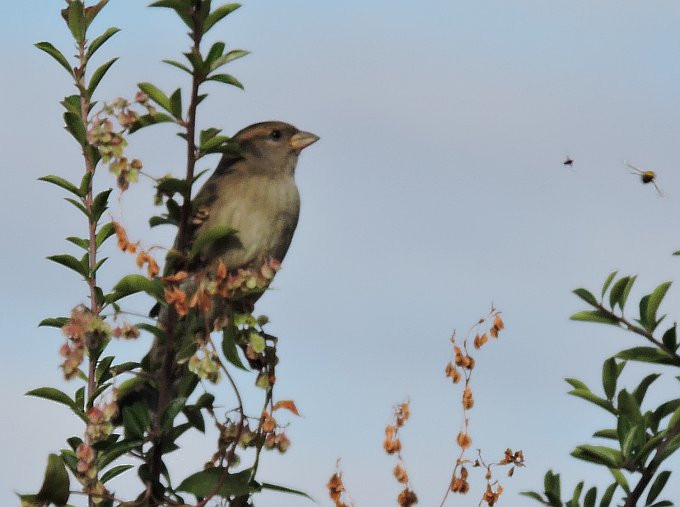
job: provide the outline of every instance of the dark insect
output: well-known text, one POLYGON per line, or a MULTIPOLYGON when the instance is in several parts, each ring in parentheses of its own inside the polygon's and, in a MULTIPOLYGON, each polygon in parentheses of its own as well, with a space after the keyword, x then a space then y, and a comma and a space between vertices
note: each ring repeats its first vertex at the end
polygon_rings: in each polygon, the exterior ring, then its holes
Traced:
POLYGON ((567 156, 563 163, 564 166, 567 166, 572 167, 574 162, 569 156, 567 156))
POLYGON ((640 169, 629 163, 625 163, 626 166, 631 169, 631 174, 639 176, 643 184, 647 184, 652 183, 660 197, 665 196, 658 186, 656 182, 657 175, 654 171, 648 170, 644 171, 640 169))

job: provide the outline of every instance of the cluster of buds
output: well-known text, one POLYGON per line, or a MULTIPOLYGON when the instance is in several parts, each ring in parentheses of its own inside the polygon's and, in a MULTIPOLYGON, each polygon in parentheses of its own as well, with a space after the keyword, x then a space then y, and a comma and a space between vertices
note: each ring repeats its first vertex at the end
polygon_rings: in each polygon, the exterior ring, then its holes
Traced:
POLYGON ((92 496, 94 503, 98 504, 104 501, 105 497, 108 493, 103 483, 97 479, 97 475, 98 471, 95 463, 96 453, 95 449, 90 445, 86 443, 81 443, 76 449, 75 455, 78 460, 76 467, 77 474, 77 478, 84 487, 84 492, 92 496))
POLYGON ((218 383, 220 379, 220 362, 219 357, 213 349, 208 347, 206 343, 201 343, 193 356, 188 360, 188 369, 202 379, 206 379, 213 383, 218 383))
POLYGON ((77 375, 79 367, 82 362, 86 348, 87 349, 97 348, 104 340, 109 338, 112 334, 111 327, 100 317, 92 313, 81 304, 72 310, 70 318, 62 328, 62 332, 67 338, 67 342, 63 344, 60 350, 60 355, 65 358, 61 366, 63 370, 66 379, 70 379, 77 375))
POLYGON ((137 267, 141 269, 146 266, 147 272, 147 276, 151 278, 158 276, 160 269, 158 264, 154 257, 152 257, 149 251, 140 248, 139 242, 133 243, 129 240, 128 236, 123 226, 119 222, 111 221, 117 238, 117 246, 121 251, 132 254, 137 254, 136 259, 137 267))
POLYGON ((410 410, 409 403, 405 402, 395 406, 394 411, 394 424, 387 425, 385 429, 385 439, 383 445, 384 449, 389 454, 397 454, 398 462, 393 471, 394 476, 399 483, 404 485, 404 489, 398 495, 397 502, 400 507, 409 507, 417 503, 417 497, 410 487, 410 480, 402 459, 401 454, 402 445, 398 435, 398 433, 410 416, 410 410))
POLYGON ((470 486, 468 480, 468 469, 463 465, 460 469, 458 476, 454 473, 451 483, 450 487, 451 491, 455 493, 466 494, 469 490, 470 486))
POLYGON ((276 449, 281 453, 285 453, 290 446, 291 443, 287 436, 283 431, 278 433, 270 433, 265 437, 264 446, 267 450, 272 450, 276 449))
POLYGON ((281 261, 271 258, 266 261, 258 268, 238 269, 234 274, 229 274, 226 280, 226 289, 228 294, 233 298, 237 298, 245 296, 253 292, 261 291, 267 288, 277 272, 281 267, 281 261))
POLYGON ((140 335, 139 328, 127 322, 123 322, 120 326, 115 327, 112 332, 113 336, 116 338, 122 338, 130 340, 137 339, 140 335))
POLYGON ((469 448, 471 446, 472 440, 468 433, 465 431, 460 431, 457 436, 456 441, 459 447, 464 450, 469 448))
POLYGON ((339 469, 332 475, 327 484, 327 488, 331 499, 334 503, 334 507, 351 507, 355 504, 349 499, 349 495, 343 482, 341 471, 339 469))
POLYGON ((489 335, 494 338, 498 338, 499 332, 504 328, 504 324, 500 314, 501 313, 495 310, 491 313, 494 318, 493 324, 487 332, 477 333, 473 341, 474 347, 478 349, 488 342, 489 335))
POLYGON ((159 266, 156 260, 152 257, 148 251, 142 250, 137 254, 136 261, 137 267, 141 269, 146 265, 147 267, 147 277, 152 278, 157 277, 160 271, 159 266))
POLYGON ((399 493, 397 500, 399 507, 410 507, 418 502, 417 495, 411 490, 406 488, 399 493))
POLYGON ((276 432, 278 425, 274 417, 265 410, 261 416, 260 423, 260 427, 263 433, 265 434, 264 447, 269 450, 277 449, 280 453, 284 453, 290 446, 290 441, 284 431, 276 432))
POLYGON ((131 108, 131 104, 123 98, 118 98, 110 104, 106 104, 102 109, 93 119, 87 134, 88 142, 97 147, 104 163, 109 164, 109 169, 116 177, 119 188, 123 191, 127 190, 130 183, 134 183, 138 180, 139 172, 142 168, 142 162, 138 159, 129 160, 123 155, 127 142, 124 137, 124 133, 138 121, 140 115, 131 108), (120 126, 120 130, 115 129, 112 119, 115 119, 120 126))
POLYGON ((112 401, 96 406, 90 408, 86 414, 88 421, 86 430, 86 434, 90 442, 97 442, 106 438, 112 433, 113 429, 112 419, 118 414, 118 406, 115 397, 112 401))
POLYGON ((482 498, 482 502, 486 502, 489 507, 493 507, 499 499, 500 495, 502 494, 503 490, 502 486, 500 484, 496 484, 496 488, 494 492, 492 484, 487 484, 486 490, 482 498))
POLYGON ((133 243, 129 241, 126 231, 120 223, 112 221, 112 225, 114 228, 115 233, 117 237, 117 245, 120 250, 124 252, 133 254, 136 253, 139 245, 139 243, 133 243))
POLYGON ((514 452, 508 448, 505 452, 504 457, 499 463, 499 465, 512 465, 508 472, 508 476, 512 476, 514 472, 515 467, 524 467, 524 458, 523 451, 519 450, 514 452))

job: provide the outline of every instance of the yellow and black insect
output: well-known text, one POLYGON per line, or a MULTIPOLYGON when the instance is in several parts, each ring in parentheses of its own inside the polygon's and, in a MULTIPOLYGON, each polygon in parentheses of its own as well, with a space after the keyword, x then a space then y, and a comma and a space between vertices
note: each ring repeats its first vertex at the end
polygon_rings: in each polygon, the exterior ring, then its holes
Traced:
POLYGON ((639 176, 643 184, 647 184, 652 183, 658 194, 662 197, 664 196, 663 192, 660 189, 656 182, 657 175, 654 171, 650 170, 642 170, 629 163, 624 164, 631 169, 631 174, 639 176))

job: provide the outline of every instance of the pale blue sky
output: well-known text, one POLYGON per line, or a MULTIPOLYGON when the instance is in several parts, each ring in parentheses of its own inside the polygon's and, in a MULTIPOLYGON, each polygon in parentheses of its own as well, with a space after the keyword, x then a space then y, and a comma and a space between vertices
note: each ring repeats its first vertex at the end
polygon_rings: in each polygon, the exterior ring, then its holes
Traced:
MULTIPOLYGON (((295 399, 304 417, 293 421, 288 431, 293 444, 286 456, 266 455, 260 478, 305 490, 328 506, 324 485, 341 456, 347 484, 359 506, 392 505, 399 489, 391 474, 394 461, 382 452, 383 427, 390 421, 392 404, 410 397, 413 415, 403 434, 404 454, 422 506, 439 505, 453 462, 459 421, 458 392, 443 377, 452 329, 464 330, 495 302, 508 326, 501 339, 478 354, 471 436, 487 457, 501 456, 507 446, 524 449, 528 467, 503 482, 502 506, 532 505, 516 492, 540 487, 546 469, 560 470, 569 489, 583 478, 605 487, 609 476, 567 456, 575 444, 590 442, 589 434, 612 423, 601 411, 567 395, 566 376, 579 377, 596 389, 603 358, 638 342, 622 332, 567 320, 581 305, 569 291, 580 286, 596 289, 611 269, 641 274, 634 300, 663 280, 676 280, 680 261, 669 254, 680 247, 680 156, 678 152, 680 105, 680 7, 677 2, 492 0, 470 2, 252 0, 210 35, 253 53, 230 68, 246 86, 246 92, 215 86, 201 113, 205 123, 230 133, 256 121, 281 118, 323 138, 302 155, 297 174, 303 209, 293 244, 272 292, 262 299, 258 310, 271 316, 270 332, 280 337, 279 397, 295 399), (623 159, 656 170, 665 200, 626 172, 623 159), (576 161, 573 173, 560 165, 567 152, 576 161)), ((68 52, 70 42, 55 1, 25 0, 0 6, 0 51, 5 121, 0 123, 0 150, 5 176, 0 225, 6 247, 0 269, 4 358, 0 402, 6 411, 0 423, 5 458, 0 466, 0 505, 14 504, 13 491, 37 489, 46 457, 80 426, 66 410, 20 395, 33 387, 60 384, 57 332, 34 327, 42 317, 65 314, 85 296, 83 283, 43 257, 71 248, 62 238, 83 229, 58 190, 35 180, 48 172, 74 176, 81 171, 74 143, 62 129, 59 101, 70 90, 63 70, 30 45, 46 39, 68 52)), ((137 81, 151 81, 168 90, 184 83, 182 75, 159 61, 176 57, 186 46, 184 30, 169 12, 144 8, 146 1, 113 0, 94 29, 115 25, 123 28, 99 57, 122 56, 100 88, 101 99, 133 94, 137 81)), ((130 148, 157 175, 181 168, 182 150, 169 127, 134 136, 130 148)), ((148 185, 135 186, 113 210, 135 236, 168 245, 171 230, 146 231, 146 218, 153 210, 148 185)), ((177 479, 207 458, 214 444, 190 439, 187 464, 173 463, 177 479)), ((112 250, 102 283, 114 284, 116 272, 135 270, 131 260, 112 250)), ((649 401, 679 397, 677 380, 658 380, 649 401)), ((260 507, 309 505, 302 500, 268 495, 257 502, 260 507)), ((678 317, 679 290, 672 287, 665 309, 678 317)), ((118 347, 120 357, 142 353, 148 342, 118 347)), ((478 496, 452 497, 448 505, 477 506, 478 496)), ((680 482, 672 480, 665 497, 680 499, 680 482)), ((623 378, 634 382, 644 371, 631 364, 623 378)), ((123 494, 128 483, 124 476, 111 483, 123 494)), ((679 473, 679 457, 667 464, 679 473)), ((101 186, 114 183, 102 172, 101 186)))

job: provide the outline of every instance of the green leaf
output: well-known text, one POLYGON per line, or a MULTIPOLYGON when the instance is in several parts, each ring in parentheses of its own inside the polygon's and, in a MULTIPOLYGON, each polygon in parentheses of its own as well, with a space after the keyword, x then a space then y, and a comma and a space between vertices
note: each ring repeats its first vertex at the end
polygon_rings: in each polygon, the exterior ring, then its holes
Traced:
POLYGON ((674 426, 680 422, 680 407, 678 407, 673 413, 667 425, 667 431, 671 431, 674 426))
POLYGON ((671 474, 671 471, 664 471, 659 473, 653 483, 650 489, 646 500, 646 504, 649 505, 654 502, 665 486, 668 479, 671 474))
POLYGON ((203 416, 199 408, 195 406, 185 406, 182 411, 185 416, 190 424, 204 434, 205 431, 205 424, 203 416))
POLYGON ((87 251, 89 250, 89 242, 87 239, 75 237, 71 236, 72 237, 67 237, 66 240, 87 251))
POLYGON ((119 58, 113 58, 96 69, 91 76, 89 85, 87 91, 88 96, 92 97, 97 87, 104 76, 109 69, 119 58))
POLYGON ((107 356, 99 361, 96 370, 95 377, 97 384, 105 382, 111 378, 110 371, 109 371, 111 364, 115 358, 112 356, 107 356))
POLYGON ((67 60, 61 52, 50 43, 42 41, 44 42, 35 43, 35 47, 45 52, 51 56, 63 67, 68 71, 69 75, 74 76, 73 70, 69 64, 67 60))
POLYGON ((175 398, 167 407, 162 417, 161 425, 163 430, 168 431, 172 426, 175 418, 179 414, 186 403, 186 398, 175 398))
MULTIPOLYGON (((209 71, 211 72, 216 70, 222 66, 234 60, 247 56, 250 52, 243 50, 233 50, 225 54, 220 56, 214 59, 209 65, 209 71)), ((205 63, 208 63, 207 59, 205 63)))
POLYGON ((173 9, 189 28, 194 28, 191 16, 191 0, 159 0, 149 5, 152 7, 164 7, 173 9))
POLYGON ((149 98, 155 102, 164 109, 172 114, 172 108, 169 97, 166 96, 159 88, 152 84, 147 82, 138 83, 138 86, 142 92, 149 96, 149 98))
POLYGON ((597 405, 601 407, 615 415, 616 415, 616 411, 611 402, 608 401, 599 397, 590 391, 583 389, 575 389, 568 392, 568 394, 579 397, 597 405))
POLYGON ((120 29, 116 27, 110 27, 101 35, 92 40, 88 47, 87 54, 88 59, 111 37, 120 31, 120 29))
POLYGON ((56 318, 47 318, 42 320, 38 325, 38 327, 50 327, 61 328, 68 322, 69 318, 67 317, 60 317, 56 318))
POLYGON ((622 488, 626 493, 630 494, 630 489, 627 481, 625 477, 621 471, 617 468, 611 468, 609 469, 613 476, 617 484, 622 487, 622 488))
POLYGON ((618 483, 614 482, 606 489, 600 502, 600 507, 609 507, 614 494, 618 486, 618 483))
MULTIPOLYGON (((204 497, 208 495, 219 481, 224 471, 224 467, 212 467, 193 474, 182 481, 176 490, 191 493, 198 497, 204 497)), ((220 497, 243 496, 260 490, 259 484, 250 482, 251 469, 247 469, 237 473, 229 474, 217 493, 220 497)))
POLYGON ((561 505, 561 489, 560 476, 559 474, 555 474, 549 469, 544 476, 544 488, 546 496, 550 500, 552 504, 556 504, 561 505))
POLYGON ((87 423, 87 419, 83 412, 73 400, 67 395, 58 389, 50 387, 42 387, 30 391, 25 394, 28 396, 33 396, 57 402, 65 405, 70 408, 73 412, 87 423))
POLYGON ((651 294, 646 308, 645 321, 648 329, 653 330, 656 326, 656 313, 667 291, 671 284, 671 281, 660 284, 651 294))
POLYGON ((661 376, 662 374, 654 373, 645 377, 636 388, 633 392, 633 396, 639 405, 641 405, 643 401, 648 388, 655 380, 661 376))
POLYGON ((56 505, 64 505, 68 501, 70 494, 70 480, 63 461, 59 455, 53 454, 49 454, 48 461, 44 476, 43 483, 40 490, 36 495, 36 499, 42 502, 49 503, 53 503, 56 505))
POLYGON ((220 82, 234 86, 244 90, 244 86, 234 77, 228 74, 216 74, 207 78, 207 80, 220 82))
POLYGON ((85 40, 87 26, 84 13, 84 6, 82 0, 72 0, 67 9, 67 24, 76 42, 81 43, 85 40))
POLYGON ((109 222, 101 226, 98 231, 95 238, 95 244, 98 249, 107 239, 115 234, 115 229, 112 223, 109 222))
POLYGON ((170 106, 171 114, 178 120, 182 120, 182 107, 181 88, 177 88, 170 97, 170 106))
POLYGON ((202 130, 200 131, 199 140, 199 145, 203 145, 208 141, 213 138, 222 131, 220 130, 222 129, 212 128, 208 128, 210 129, 202 130))
POLYGON ((192 74, 195 74, 197 78, 202 80, 207 75, 207 70, 201 54, 196 49, 192 49, 192 51, 183 54, 187 59, 190 63, 193 69, 192 74))
POLYGON ((146 402, 142 401, 139 401, 123 407, 122 414, 123 420, 123 424, 125 431, 126 439, 142 439, 147 429, 149 429, 150 425, 149 409, 146 402))
POLYGON ((622 309, 625 305, 630 292, 637 277, 638 276, 633 276, 631 277, 630 277, 627 283, 619 303, 622 309))
POLYGON ((678 347, 676 335, 676 328, 677 324, 675 322, 674 325, 666 330, 662 338, 663 344, 669 349, 675 351, 678 347))
POLYGON ((64 266, 75 271, 80 274, 85 278, 88 278, 88 269, 79 261, 74 257, 70 255, 66 254, 60 255, 55 255, 47 257, 47 259, 64 266))
POLYGON ((570 384, 570 385, 576 389, 582 389, 586 391, 590 391, 586 384, 579 380, 574 378, 565 378, 565 381, 570 384))
POLYGON ((176 61, 172 60, 161 60, 165 63, 180 69, 188 73, 188 74, 192 74, 192 70, 187 67, 184 65, 176 61))
POLYGON ((596 487, 591 487, 587 492, 584 498, 584 507, 594 507, 596 499, 597 494, 597 490, 596 487))
POLYGON ((98 469, 102 469, 119 457, 131 450, 143 446, 143 440, 123 440, 112 445, 105 451, 99 453, 95 461, 98 469))
POLYGON ((316 501, 309 495, 301 491, 282 486, 269 483, 262 483, 261 486, 262 489, 267 489, 284 493, 299 495, 308 498, 309 500, 316 501))
POLYGON ((123 473, 133 467, 133 465, 119 465, 114 467, 113 467, 104 473, 101 477, 101 482, 104 483, 123 473))
POLYGON ((618 370, 615 358, 608 358, 603 364, 602 373, 602 383, 605 394, 608 400, 612 399, 616 390, 616 384, 618 376, 618 370))
POLYGON ((206 33, 217 23, 232 12, 242 6, 237 3, 230 3, 221 6, 213 10, 207 17, 203 24, 203 33, 206 33))
POLYGON ((676 451, 680 448, 680 435, 676 435, 673 439, 671 439, 669 443, 663 451, 658 457, 659 461, 663 461, 672 455, 676 451))
POLYGON ((573 290, 573 293, 589 304, 593 306, 597 306, 598 302, 596 298, 587 290, 583 288, 580 288, 573 290))
POLYGON ((165 301, 162 283, 158 280, 153 280, 138 274, 131 274, 124 277, 113 287, 113 292, 106 297, 106 302, 112 302, 133 294, 141 292, 145 292, 161 302, 165 301))
POLYGON ((223 332, 222 351, 229 362, 236 367, 248 372, 248 369, 241 360, 238 354, 236 343, 236 338, 238 331, 232 321, 224 328, 223 332))
POLYGON ((618 434, 616 429, 602 429, 604 430, 599 430, 594 433, 593 436, 594 437, 604 438, 609 439, 618 440, 618 434))
POLYGON ((129 133, 133 133, 143 128, 160 123, 171 122, 176 123, 175 119, 167 114, 161 113, 154 113, 140 116, 133 124, 129 129, 129 133))
POLYGON ((636 423, 642 422, 643 420, 639 405, 636 400, 627 390, 624 389, 619 392, 617 399, 617 408, 619 412, 630 420, 636 423))
POLYGON ((575 488, 573 493, 571 502, 573 506, 578 506, 581 493, 584 485, 584 481, 580 481, 575 488))
POLYGON ((39 181, 43 181, 51 183, 56 185, 70 192, 79 197, 85 196, 81 192, 79 188, 67 180, 58 176, 54 175, 49 175, 42 177, 38 178, 39 181))
POLYGON ((206 64, 210 66, 212 62, 213 62, 218 58, 222 56, 225 48, 224 42, 219 41, 214 43, 208 53, 205 59, 206 64))
POLYGON ((615 468, 621 466, 624 460, 621 452, 615 449, 603 446, 583 445, 579 445, 571 452, 571 456, 582 460, 615 468))
POLYGON ((620 301, 630 277, 623 277, 616 281, 612 287, 610 293, 609 300, 611 309, 614 310, 617 305, 619 305, 620 301))
POLYGON ((603 299, 605 295, 607 291, 607 290, 614 279, 618 271, 613 271, 613 272, 609 274, 602 287, 601 292, 601 296, 603 299))
POLYGON ((80 116, 81 114, 81 104, 80 100, 81 100, 79 95, 71 95, 64 98, 60 103, 66 110, 74 113, 80 116))
POLYGON ((616 354, 616 357, 622 359, 659 364, 673 365, 677 365, 678 361, 662 350, 654 347, 645 347, 641 346, 624 350, 616 354))
POLYGON ((75 200, 71 198, 64 198, 64 199, 75 207, 82 212, 85 216, 89 218, 89 213, 85 207, 78 201, 75 200))
POLYGON ((95 222, 98 221, 101 216, 108 207, 108 199, 112 189, 110 188, 101 192, 94 197, 92 209, 93 219, 95 222))
POLYGON ((209 249, 226 240, 230 239, 237 231, 231 227, 225 226, 215 226, 203 232, 197 237, 192 246, 190 253, 190 257, 195 258, 205 249, 209 249))
POLYGON ((230 138, 225 136, 215 136, 200 145, 200 152, 201 156, 211 153, 223 152, 231 148, 232 143, 230 142, 230 138))
POLYGON ((621 451, 625 459, 629 459, 641 447, 644 442, 644 430, 638 426, 632 426, 626 434, 621 447, 621 451))
POLYGON ((66 111, 64 114, 65 129, 78 141, 81 146, 85 146, 87 142, 86 136, 86 132, 85 127, 80 116, 74 113, 66 111))

